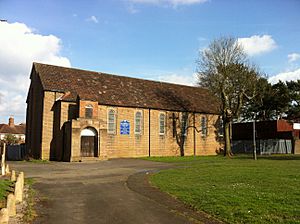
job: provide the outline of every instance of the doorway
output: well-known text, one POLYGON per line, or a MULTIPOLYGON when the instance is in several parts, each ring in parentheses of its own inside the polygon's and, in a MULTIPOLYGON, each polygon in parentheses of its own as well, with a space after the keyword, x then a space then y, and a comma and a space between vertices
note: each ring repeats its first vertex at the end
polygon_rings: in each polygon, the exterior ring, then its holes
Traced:
POLYGON ((93 128, 89 127, 84 129, 81 131, 81 149, 80 153, 81 157, 97 157, 98 155, 98 138, 97 131, 93 128))

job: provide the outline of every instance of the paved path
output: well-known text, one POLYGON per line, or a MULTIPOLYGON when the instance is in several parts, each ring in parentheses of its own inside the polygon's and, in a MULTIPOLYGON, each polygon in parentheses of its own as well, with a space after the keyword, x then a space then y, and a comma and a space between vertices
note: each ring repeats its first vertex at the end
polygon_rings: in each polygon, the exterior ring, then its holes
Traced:
POLYGON ((25 172, 26 177, 32 177, 36 180, 34 187, 37 191, 41 201, 37 206, 38 217, 34 223, 78 224, 87 223, 91 224, 96 223, 128 224, 135 223, 152 224, 169 223, 176 224, 185 223, 196 223, 191 221, 190 217, 182 214, 169 208, 157 200, 153 200, 143 194, 139 193, 139 189, 129 188, 128 185, 134 185, 134 181, 139 183, 139 179, 133 178, 130 184, 127 184, 128 177, 136 173, 165 168, 171 165, 162 163, 152 162, 135 159, 115 159, 115 160, 79 163, 73 163, 53 162, 40 164, 24 162, 10 162, 12 169, 21 170, 25 172))

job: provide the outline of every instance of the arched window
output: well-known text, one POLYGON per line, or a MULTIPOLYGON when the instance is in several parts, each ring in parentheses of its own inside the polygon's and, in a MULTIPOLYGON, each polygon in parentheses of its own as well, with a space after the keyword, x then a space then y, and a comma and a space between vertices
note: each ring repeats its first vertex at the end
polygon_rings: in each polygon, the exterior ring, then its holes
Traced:
POLYGON ((165 114, 163 113, 162 112, 159 116, 159 133, 160 135, 164 135, 165 133, 165 114))
POLYGON ((108 112, 108 116, 107 125, 108 127, 107 132, 110 134, 116 134, 116 114, 115 110, 111 109, 108 112))
POLYGON ((86 128, 82 130, 80 134, 82 136, 91 136, 89 137, 93 136, 96 136, 96 134, 95 130, 94 130, 91 128, 86 128))
POLYGON ((89 119, 93 118, 93 109, 92 105, 87 105, 85 108, 85 118, 89 119))
POLYGON ((224 133, 223 118, 221 117, 219 117, 218 128, 218 135, 221 137, 223 137, 224 133))
POLYGON ((142 132, 142 112, 139 111, 135 113, 135 127, 134 131, 135 129, 135 134, 139 134, 139 136, 142 132))
POLYGON ((187 112, 183 112, 180 117, 181 119, 181 131, 184 136, 187 136, 188 127, 189 123, 189 117, 187 112))
POLYGON ((201 132, 203 137, 206 137, 208 133, 207 126, 207 118, 204 116, 202 116, 201 119, 201 132))

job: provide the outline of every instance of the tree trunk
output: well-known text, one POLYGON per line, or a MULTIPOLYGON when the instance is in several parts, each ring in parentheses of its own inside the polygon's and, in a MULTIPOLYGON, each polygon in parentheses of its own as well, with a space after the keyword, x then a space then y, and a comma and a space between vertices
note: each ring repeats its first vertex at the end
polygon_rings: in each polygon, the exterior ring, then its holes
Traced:
POLYGON ((185 136, 181 136, 180 149, 180 156, 184 156, 184 150, 185 136))
POLYGON ((225 145, 224 156, 231 157, 231 146, 230 131, 230 121, 226 120, 224 124, 224 129, 225 145))
POLYGON ((183 158, 184 154, 184 145, 181 145, 180 148, 180 156, 182 156, 183 158))

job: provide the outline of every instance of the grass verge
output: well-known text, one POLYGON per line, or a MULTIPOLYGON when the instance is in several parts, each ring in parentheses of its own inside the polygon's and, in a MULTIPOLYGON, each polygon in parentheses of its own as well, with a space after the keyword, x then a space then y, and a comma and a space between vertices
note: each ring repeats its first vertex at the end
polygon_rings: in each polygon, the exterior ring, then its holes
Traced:
POLYGON ((261 157, 256 161, 246 156, 239 156, 232 159, 227 159, 219 156, 209 157, 166 157, 148 158, 148 160, 163 162, 172 162, 179 163, 180 167, 169 170, 164 170, 150 177, 151 183, 157 186, 162 190, 174 196, 197 209, 204 211, 214 216, 219 219, 229 223, 300 223, 300 156, 269 156, 261 157))
POLYGON ((39 164, 48 163, 51 161, 39 159, 30 159, 28 160, 24 160, 24 162, 38 163, 39 164))
POLYGON ((4 179, 0 179, 0 208, 6 207, 6 197, 9 193, 13 191, 13 182, 9 181, 11 180, 4 179))
POLYGON ((34 183, 34 179, 32 178, 26 178, 25 180, 25 184, 27 187, 27 204, 26 209, 24 213, 23 220, 24 223, 31 223, 37 215, 34 209, 35 201, 36 194, 32 187, 32 186, 34 183))

